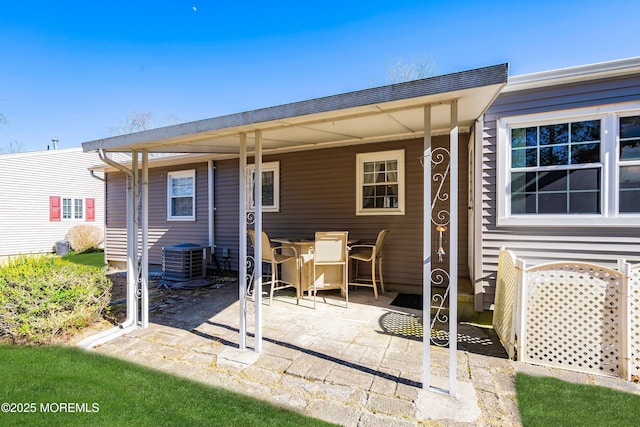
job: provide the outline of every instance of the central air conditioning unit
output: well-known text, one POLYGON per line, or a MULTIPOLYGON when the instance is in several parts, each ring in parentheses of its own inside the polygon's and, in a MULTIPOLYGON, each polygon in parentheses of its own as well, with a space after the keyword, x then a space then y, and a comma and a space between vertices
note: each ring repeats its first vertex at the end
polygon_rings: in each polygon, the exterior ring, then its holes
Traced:
POLYGON ((185 281, 205 277, 207 266, 207 254, 210 247, 193 244, 180 244, 178 245, 163 247, 163 257, 162 261, 163 269, 163 279, 170 281, 185 281))

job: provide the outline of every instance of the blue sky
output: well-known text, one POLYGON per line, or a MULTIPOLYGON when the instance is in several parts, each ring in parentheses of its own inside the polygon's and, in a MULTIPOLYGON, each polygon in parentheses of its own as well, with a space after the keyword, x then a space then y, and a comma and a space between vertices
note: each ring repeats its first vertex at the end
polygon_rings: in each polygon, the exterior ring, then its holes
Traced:
POLYGON ((509 62, 511 75, 639 56, 638 7, 635 1, 406 1, 373 1, 271 2, 194 0, 134 1, 4 1, 0 7, 0 111, 7 120, 0 127, 0 149, 18 141, 25 151, 45 149, 57 137, 61 148, 78 146, 83 142, 113 135, 109 128, 122 125, 131 112, 151 112, 157 124, 169 121, 189 121, 351 91, 386 84, 388 76, 387 66, 400 60, 408 63, 419 57, 430 57, 440 74, 509 62))

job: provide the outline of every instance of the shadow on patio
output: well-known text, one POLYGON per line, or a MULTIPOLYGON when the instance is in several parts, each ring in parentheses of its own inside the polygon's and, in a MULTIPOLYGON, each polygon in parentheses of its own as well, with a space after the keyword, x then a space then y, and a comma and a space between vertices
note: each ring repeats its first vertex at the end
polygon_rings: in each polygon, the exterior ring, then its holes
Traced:
MULTIPOLYGON (((358 288, 350 293, 349 308, 345 308, 338 291, 323 293, 314 311, 312 299, 304 298, 297 306, 294 293, 284 290, 277 293, 272 305, 263 304, 263 340, 261 353, 253 353, 254 337, 251 333, 247 340, 248 350, 239 351, 239 310, 237 281, 229 281, 218 286, 197 288, 192 290, 155 288, 150 306, 150 325, 98 347, 97 351, 126 359, 169 372, 264 399, 309 415, 344 425, 356 425, 369 416, 376 419, 375 425, 392 425, 399 419, 415 421, 421 419, 419 403, 422 390, 422 319, 420 310, 398 308, 390 305, 396 293, 382 294, 376 302, 370 289, 358 288)), ((483 329, 461 324, 458 335, 459 349, 485 350, 497 343, 483 329)), ((443 378, 448 376, 448 352, 432 346, 431 376, 443 378)), ((458 351, 457 380, 469 382, 468 356, 458 351)), ((254 318, 252 312, 247 315, 247 330, 253 332, 254 318)), ((438 339, 447 331, 439 331, 438 339)))
MULTIPOLYGON (((354 306, 347 309, 340 306, 340 296, 334 292, 323 292, 324 303, 319 303, 317 310, 312 309, 310 298, 301 300, 300 306, 295 304, 295 295, 292 289, 277 291, 272 307, 263 303, 264 342, 301 353, 348 368, 390 379, 416 387, 421 387, 420 377, 413 375, 407 378, 391 374, 387 371, 391 364, 383 362, 385 358, 382 349, 411 348, 415 358, 411 363, 420 365, 423 339, 423 319, 421 310, 391 306, 395 293, 382 294, 378 301, 374 300, 369 290, 357 289, 351 291, 350 296, 354 306)), ((208 285, 185 289, 162 286, 161 281, 156 279, 150 282, 150 322, 180 329, 217 343, 234 348, 239 348, 239 323, 237 281, 233 276, 214 277, 208 285), (228 315, 228 309, 236 314, 228 315)), ((506 355, 493 329, 460 322, 458 326, 458 350, 505 359, 506 355)), ((431 333, 433 346, 446 346, 449 338, 447 324, 436 323, 431 333)), ((248 314, 249 332, 253 328, 253 312, 248 314)), ((120 299, 120 309, 116 308, 113 313, 121 312, 124 305, 120 299)), ((247 339, 250 345, 254 335, 250 333, 247 339)), ((253 302, 248 302, 249 311, 253 308, 253 302)))

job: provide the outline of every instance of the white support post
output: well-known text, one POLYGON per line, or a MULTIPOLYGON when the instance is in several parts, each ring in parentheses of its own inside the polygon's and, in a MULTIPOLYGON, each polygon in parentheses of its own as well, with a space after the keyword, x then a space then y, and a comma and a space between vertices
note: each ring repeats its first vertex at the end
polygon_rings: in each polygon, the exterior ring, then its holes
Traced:
POLYGON ((431 155, 431 106, 427 104, 424 108, 424 123, 423 162, 423 313, 426 319, 423 324, 423 389, 430 389, 430 370, 431 316, 431 204, 431 166, 432 162, 431 155))
POLYGON ((458 293, 458 230, 459 225, 458 210, 458 183, 459 167, 458 162, 459 143, 458 118, 458 100, 453 100, 450 105, 451 114, 450 117, 451 124, 450 131, 450 248, 449 265, 450 281, 449 304, 449 352, 450 358, 449 373, 450 388, 448 393, 452 396, 457 397, 457 386, 456 382, 457 370, 457 315, 458 293))
POLYGON ((149 188, 148 167, 148 150, 142 149, 142 179, 141 224, 142 231, 141 266, 142 270, 141 279, 141 326, 144 328, 148 327, 149 310, 148 297, 149 264, 148 255, 148 230, 149 226, 148 213, 149 188))
POLYGON ((135 293, 135 287, 132 283, 134 276, 134 271, 133 267, 134 261, 132 254, 133 226, 132 220, 133 216, 132 212, 133 208, 132 198, 133 188, 133 174, 126 176, 126 247, 127 259, 126 266, 127 272, 126 277, 127 277, 126 300, 127 319, 131 320, 132 324, 136 326, 135 293))
POLYGON ((262 305, 261 301, 262 297, 262 135, 260 130, 255 130, 255 165, 254 188, 255 226, 254 224, 255 236, 255 244, 254 251, 255 261, 254 276, 255 284, 254 291, 255 313, 255 345, 254 349, 258 354, 262 349, 262 305))
MULTIPOLYGON (((215 219, 214 190, 214 174, 215 166, 213 160, 208 160, 207 162, 208 180, 207 178, 208 186, 208 242, 212 256, 215 252, 214 225, 215 219)), ((209 262, 210 258, 206 261, 209 262)))
POLYGON ((247 285, 247 229, 246 206, 246 172, 247 162, 246 139, 246 134, 242 133, 240 136, 239 149, 240 147, 239 164, 239 261, 239 288, 240 318, 239 331, 240 333, 239 346, 240 350, 245 350, 247 345, 247 312, 246 307, 247 285))
POLYGON ((631 265, 622 259, 618 261, 619 270, 623 275, 621 286, 619 314, 620 323, 618 328, 619 332, 620 347, 620 374, 626 381, 631 381, 632 360, 631 343, 632 332, 631 327, 631 310, 630 285, 631 265))
POLYGON ((138 301, 136 293, 138 272, 137 261, 137 220, 136 216, 137 206, 137 164, 138 152, 133 149, 131 153, 132 161, 132 171, 131 176, 127 177, 127 201, 126 205, 127 213, 127 306, 127 318, 131 320, 133 325, 138 325, 138 301))

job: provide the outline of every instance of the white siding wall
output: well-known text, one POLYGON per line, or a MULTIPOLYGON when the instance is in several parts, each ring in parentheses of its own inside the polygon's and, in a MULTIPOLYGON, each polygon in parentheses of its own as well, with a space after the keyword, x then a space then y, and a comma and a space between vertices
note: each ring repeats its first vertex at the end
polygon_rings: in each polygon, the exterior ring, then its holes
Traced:
POLYGON ((0 155, 0 256, 30 253, 51 252, 56 241, 63 240, 71 227, 78 224, 92 224, 104 230, 104 183, 90 176, 88 167, 101 164, 97 154, 83 153, 81 148, 64 149, 0 155), (49 196, 95 199, 95 221, 67 221, 51 222, 49 211, 49 196))

